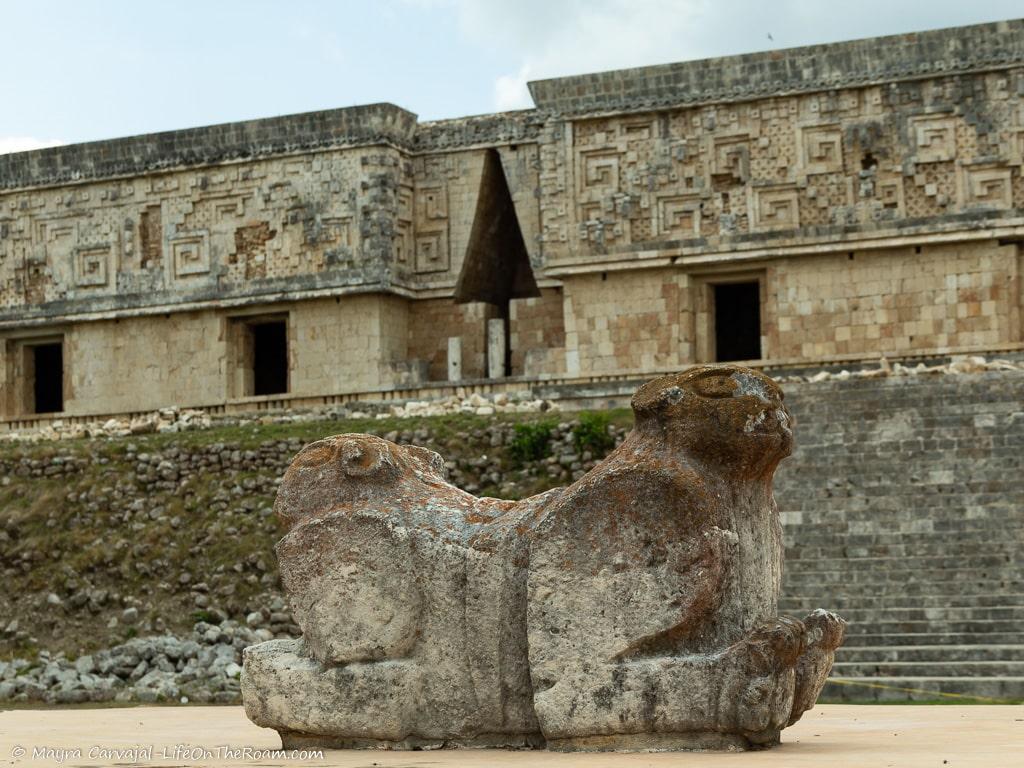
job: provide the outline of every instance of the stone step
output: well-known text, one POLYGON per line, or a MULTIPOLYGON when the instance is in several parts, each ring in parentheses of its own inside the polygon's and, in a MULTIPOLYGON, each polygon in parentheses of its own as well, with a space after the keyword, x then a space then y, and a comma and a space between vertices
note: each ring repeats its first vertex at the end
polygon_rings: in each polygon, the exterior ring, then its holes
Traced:
POLYGON ((961 531, 938 531, 925 533, 902 531, 859 533, 860 526, 847 530, 809 531, 796 529, 783 531, 783 542, 786 550, 792 552, 815 551, 820 550, 840 556, 845 548, 882 547, 927 547, 931 549, 941 547, 942 552, 957 550, 960 545, 969 546, 975 551, 986 545, 993 547, 992 552, 1007 551, 1024 540, 1024 535, 1015 530, 1007 530, 1006 526, 998 522, 993 522, 990 528, 961 531))
POLYGON ((917 608, 881 606, 873 607, 848 607, 841 610, 842 615, 849 623, 864 624, 874 622, 912 622, 925 621, 931 623, 961 621, 1018 621, 1024 627, 1024 606, 980 606, 958 607, 935 607, 917 608))
POLYGON ((861 622, 851 621, 847 627, 847 636, 866 634, 898 635, 937 632, 943 631, 953 633, 973 634, 1006 633, 1018 632, 1024 637, 1024 622, 1011 620, 915 621, 872 621, 861 622))
MULTIPOLYGON (((816 529, 807 529, 798 523, 782 527, 782 544, 789 550, 799 550, 821 548, 839 552, 844 547, 936 545, 952 551, 962 542, 976 548, 986 544, 1004 543, 1009 546, 1024 541, 1024 530, 994 520, 981 525, 975 524, 968 528, 951 531, 943 529, 933 530, 923 530, 919 527, 913 528, 908 524, 904 529, 895 528, 891 529, 879 528, 864 533, 864 527, 871 525, 869 521, 841 527, 837 525, 816 529), (955 538, 949 536, 950 532, 957 534, 955 538), (992 534, 998 534, 999 538, 994 538, 992 534)), ((933 525, 934 520, 913 525, 933 525)))
MULTIPOLYGON (((1003 501, 1010 501, 1020 497, 1020 486, 1011 480, 988 480, 972 483, 955 480, 951 483, 931 483, 894 485, 891 472, 888 479, 890 484, 880 484, 876 481, 859 481, 848 486, 829 488, 825 487, 830 479, 825 472, 807 468, 808 476, 802 486, 807 492, 801 495, 807 501, 788 503, 788 491, 783 485, 779 486, 780 497, 787 501, 780 509, 807 508, 806 502, 816 498, 821 502, 834 502, 828 511, 834 513, 837 506, 850 505, 857 509, 888 505, 895 508, 895 500, 902 504, 900 511, 904 516, 917 513, 926 503, 929 508, 946 509, 950 499, 1001 496, 1003 501)), ((1013 466, 1002 470, 1010 472, 1020 471, 1019 467, 1013 466)), ((1001 499, 994 499, 998 510, 1001 499)))
MULTIPOLYGON (((883 495, 905 495, 911 487, 963 489, 970 492, 983 492, 1000 487, 1009 487, 1019 493, 1019 489, 1009 480, 996 474, 1001 469, 1007 470, 1020 469, 1020 458, 1005 452, 988 452, 985 457, 992 465, 986 464, 983 472, 973 475, 961 468, 935 470, 935 464, 949 458, 941 451, 926 455, 897 457, 906 467, 905 475, 893 476, 890 465, 886 466, 887 459, 876 460, 872 458, 854 459, 864 461, 854 472, 846 472, 815 460, 809 451, 799 457, 801 471, 812 472, 827 479, 817 490, 823 495, 829 492, 835 495, 857 490, 877 490, 883 495), (883 483, 887 475, 890 484, 883 483)), ((790 479, 780 470, 780 486, 806 484, 806 478, 790 479)), ((857 456, 857 445, 848 446, 852 458, 857 456)), ((879 446, 884 453, 886 447, 879 446)))
POLYGON ((885 537, 904 536, 941 536, 945 531, 941 529, 951 523, 971 535, 987 532, 998 526, 1003 526, 1015 539, 1021 535, 1021 520, 1016 514, 1018 501, 1014 501, 1005 506, 992 502, 983 506, 968 499, 957 499, 957 504, 949 508, 925 510, 912 515, 896 510, 875 507, 846 509, 833 505, 828 512, 822 512, 820 508, 802 507, 779 511, 785 535, 796 537, 827 536, 845 532, 852 535, 885 537))
POLYGON ((955 581, 929 584, 919 583, 905 583, 901 589, 899 584, 851 585, 822 585, 811 582, 803 583, 787 580, 784 584, 785 591, 791 593, 801 593, 814 596, 806 598, 814 603, 813 608, 826 607, 833 610, 844 599, 873 601, 877 605, 886 605, 890 599, 922 597, 947 597, 952 598, 960 594, 973 594, 979 589, 986 589, 995 594, 1016 592, 1019 587, 1001 582, 980 583, 966 582, 959 584, 955 581))
POLYGON ((822 703, 860 701, 924 701, 939 700, 953 702, 977 697, 981 703, 990 702, 1018 702, 1024 699, 1024 677, 980 677, 925 676, 921 677, 870 677, 848 678, 832 677, 827 683, 819 699, 822 703))
POLYGON ((833 610, 843 599, 874 600, 874 605, 886 605, 890 599, 898 597, 933 596, 945 596, 952 597, 958 594, 970 594, 979 589, 986 589, 995 594, 1014 591, 1012 586, 1000 581, 978 582, 966 581, 958 586, 956 581, 929 584, 922 582, 905 582, 901 590, 899 583, 889 584, 822 584, 813 580, 801 581, 787 579, 783 588, 788 592, 799 592, 815 596, 807 598, 815 602, 814 607, 827 607, 833 610))
MULTIPOLYGON (((823 609, 839 612, 852 609, 889 607, 892 598, 891 608, 904 608, 914 601, 915 592, 906 593, 899 595, 894 591, 872 590, 859 594, 845 591, 825 589, 819 594, 802 598, 798 600, 788 599, 780 600, 779 611, 799 617, 812 610, 823 609)), ((923 595, 921 605, 929 608, 936 607, 964 607, 965 600, 958 599, 954 594, 937 596, 923 595), (949 603, 943 606, 943 598, 949 603)), ((1015 598, 1010 595, 993 595, 993 602, 1014 602, 1015 598)), ((801 590, 810 591, 805 585, 801 590)))
MULTIPOLYGON (((829 588, 844 587, 836 591, 863 591, 876 587, 917 588, 932 586, 934 594, 960 591, 980 586, 980 591, 998 591, 1005 587, 1012 589, 1024 586, 1019 580, 1021 569, 1010 565, 980 569, 925 569, 904 571, 897 577, 886 571, 868 570, 847 570, 801 571, 790 568, 786 563, 785 583, 787 587, 803 584, 818 584, 829 588)), ((788 587, 789 592, 798 591, 788 587)))
POLYGON ((886 535, 871 534, 858 536, 849 532, 835 531, 824 534, 797 532, 784 532, 783 544, 788 557, 791 553, 799 559, 814 559, 845 558, 853 556, 867 557, 936 556, 960 555, 966 557, 1013 554, 1024 541, 1024 536, 1006 530, 1004 526, 995 525, 991 530, 970 532, 957 539, 948 532, 930 533, 926 535, 894 532, 886 535), (863 550, 875 550, 877 554, 855 555, 851 553, 863 550))
MULTIPOLYGON (((897 451, 910 464, 915 465, 916 473, 899 478, 915 481, 938 483, 950 477, 976 481, 959 467, 947 465, 938 467, 930 459, 934 456, 948 456, 954 437, 965 439, 976 438, 979 431, 966 420, 939 427, 931 427, 921 424, 915 426, 914 439, 897 441, 876 440, 873 435, 870 442, 863 439, 863 434, 853 431, 842 434, 833 433, 832 438, 842 439, 843 443, 831 443, 827 441, 805 442, 803 438, 796 454, 796 460, 822 466, 821 449, 841 445, 843 449, 863 457, 863 463, 850 464, 836 472, 835 478, 837 482, 849 477, 873 476, 885 468, 884 459, 878 455, 897 451)), ((1017 441, 1002 439, 1016 436, 992 434, 993 448, 974 451, 977 455, 993 457, 1011 466, 1020 458, 999 449, 1017 441)), ((787 462, 780 466, 780 474, 786 473, 787 462)))
POLYGON ((993 661, 968 661, 888 662, 884 661, 874 662, 836 662, 833 667, 832 676, 842 678, 882 677, 891 678, 944 676, 949 677, 1024 677, 1024 661, 991 660, 993 661))
POLYGON ((892 472, 881 481, 890 485, 864 485, 830 489, 826 487, 831 480, 827 470, 820 471, 806 467, 807 476, 802 484, 794 484, 788 488, 784 482, 773 485, 780 512, 807 511, 806 522, 842 519, 840 515, 888 511, 890 516, 878 519, 891 525, 914 519, 934 519, 945 516, 966 502, 971 506, 973 514, 965 519, 969 520, 986 517, 1003 512, 1010 512, 1024 494, 1013 478, 1002 482, 987 481, 974 488, 969 488, 963 483, 960 488, 939 489, 932 486, 929 493, 922 493, 920 486, 909 484, 897 488, 892 485, 893 479, 892 472))
POLYGON ((986 645, 1015 644, 1020 642, 1022 635, 1020 631, 1004 632, 952 632, 948 631, 936 632, 902 633, 880 633, 876 631, 869 633, 848 633, 844 642, 844 647, 911 646, 952 645, 986 645))
POLYGON ((856 557, 948 556, 955 555, 967 558, 977 556, 1014 554, 1024 541, 1024 537, 1009 534, 997 525, 993 530, 976 532, 954 541, 948 532, 924 535, 915 534, 913 539, 909 539, 909 534, 897 533, 887 536, 857 536, 839 531, 826 534, 805 535, 801 532, 784 535, 784 544, 787 557, 805 560, 856 557), (870 552, 864 555, 854 554, 862 551, 870 552))
POLYGON ((1011 644, 1009 645, 939 645, 905 646, 873 646, 849 647, 845 645, 838 649, 836 656, 837 662, 850 663, 895 662, 941 662, 951 665, 961 662, 1004 661, 1024 662, 1024 644, 1011 644))
POLYGON ((849 509, 833 506, 826 512, 815 506, 803 506, 780 510, 780 520, 787 535, 812 537, 833 535, 841 533, 859 537, 872 537, 879 541, 907 537, 936 537, 945 532, 936 529, 936 523, 957 522, 959 529, 971 536, 988 532, 996 525, 1004 525, 1013 537, 1019 537, 1023 525, 1017 513, 1016 501, 1009 503, 1004 499, 979 508, 975 503, 957 498, 957 504, 943 511, 927 510, 912 515, 877 508, 849 509))
POLYGON ((977 555, 968 560, 952 555, 864 557, 851 557, 816 559, 798 559, 786 561, 785 567, 789 573, 796 574, 812 572, 833 572, 841 569, 844 574, 862 570, 875 573, 884 568, 889 573, 896 571, 924 571, 939 569, 960 573, 966 570, 987 572, 991 569, 1011 567, 1018 576, 1022 571, 1020 563, 1014 563, 1019 557, 1019 553, 977 555))
MULTIPOLYGON (((928 595, 914 596, 890 595, 882 604, 875 594, 847 595, 831 595, 835 602, 826 607, 831 610, 838 610, 850 608, 869 608, 881 605, 888 608, 913 607, 971 607, 1012 605, 1017 606, 1024 606, 1024 593, 997 593, 987 594, 928 595)), ((791 611, 808 611, 823 607, 820 603, 822 598, 818 596, 784 596, 779 600, 780 610, 791 611)))
POLYGON ((803 570, 792 567, 794 563, 785 563, 783 577, 785 585, 818 584, 822 592, 844 591, 870 594, 870 587, 897 584, 927 586, 932 583, 937 587, 935 594, 944 594, 937 589, 952 582, 958 585, 984 584, 983 592, 1003 592, 1001 586, 1021 577, 1020 567, 1009 565, 991 565, 981 568, 937 568, 876 570, 852 568, 846 569, 838 565, 825 570, 803 570))
MULTIPOLYGON (((936 471, 936 465, 926 462, 931 454, 947 455, 952 442, 949 438, 958 437, 962 438, 977 437, 978 430, 972 423, 973 417, 965 412, 960 419, 940 425, 915 424, 913 438, 906 440, 886 440, 884 436, 880 439, 872 431, 866 433, 857 429, 837 430, 828 435, 806 441, 802 438, 796 457, 802 465, 802 457, 821 465, 822 448, 841 446, 843 451, 849 450, 864 457, 864 464, 849 464, 837 473, 837 478, 870 474, 875 471, 866 467, 881 468, 885 466, 879 459, 879 450, 885 453, 896 452, 915 463, 924 459, 925 465, 913 477, 917 480, 930 479, 936 482, 951 475, 958 476, 963 472, 957 466, 946 465, 936 471)), ((978 453, 997 456, 1008 462, 1014 458, 998 450, 982 449, 978 453)), ((782 463, 780 473, 785 472, 787 463, 782 463)), ((991 436, 996 439, 1004 436, 996 432, 991 436)))
POLYGON ((910 544, 880 544, 858 545, 848 541, 839 541, 830 546, 795 546, 786 550, 786 563, 843 560, 854 558, 908 558, 931 557, 958 557, 974 562, 974 558, 996 555, 1018 556, 1021 546, 1016 542, 1008 541, 996 542, 980 540, 972 543, 950 542, 945 536, 936 536, 924 541, 920 541, 910 544))

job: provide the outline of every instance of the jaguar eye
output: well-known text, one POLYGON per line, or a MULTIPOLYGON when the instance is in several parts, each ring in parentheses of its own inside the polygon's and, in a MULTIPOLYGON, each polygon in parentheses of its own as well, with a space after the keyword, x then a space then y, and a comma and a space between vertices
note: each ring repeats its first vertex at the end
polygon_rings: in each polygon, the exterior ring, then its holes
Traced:
POLYGON ((691 390, 702 397, 711 398, 727 398, 732 397, 737 386, 736 382, 727 375, 717 372, 709 372, 690 383, 691 390))
POLYGON ((331 462, 336 458, 337 450, 334 444, 325 441, 319 444, 314 444, 309 446, 298 456, 294 462, 295 466, 306 468, 314 468, 331 462))

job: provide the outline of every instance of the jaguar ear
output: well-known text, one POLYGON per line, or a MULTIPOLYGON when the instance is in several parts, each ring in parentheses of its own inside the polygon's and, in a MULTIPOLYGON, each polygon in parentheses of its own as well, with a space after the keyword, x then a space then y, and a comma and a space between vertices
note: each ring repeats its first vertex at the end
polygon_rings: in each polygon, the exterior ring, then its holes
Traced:
POLYGON ((347 475, 355 477, 369 476, 377 473, 385 464, 390 464, 387 446, 382 443, 350 439, 342 442, 338 451, 338 461, 347 475))
POLYGON ((631 404, 635 414, 642 418, 663 418, 666 411, 674 408, 687 406, 684 402, 691 393, 686 388, 686 378, 684 374, 676 374, 659 378, 646 383, 638 390, 632 399, 631 404))
POLYGON ((447 469, 443 458, 438 454, 431 450, 417 446, 405 446, 405 451, 414 461, 420 470, 437 478, 444 481, 448 479, 447 469))

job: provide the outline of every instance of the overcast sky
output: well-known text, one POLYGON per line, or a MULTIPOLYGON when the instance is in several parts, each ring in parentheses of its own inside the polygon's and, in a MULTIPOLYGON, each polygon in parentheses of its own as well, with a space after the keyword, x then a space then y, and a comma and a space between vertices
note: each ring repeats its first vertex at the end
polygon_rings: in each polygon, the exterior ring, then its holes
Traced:
POLYGON ((429 120, 532 106, 525 85, 529 80, 617 68, 749 52, 1011 18, 1024 15, 1023 0, 860 0, 844 3, 816 0, 342 0, 163 0, 0 0, 0 152, 381 101, 391 101, 429 120))

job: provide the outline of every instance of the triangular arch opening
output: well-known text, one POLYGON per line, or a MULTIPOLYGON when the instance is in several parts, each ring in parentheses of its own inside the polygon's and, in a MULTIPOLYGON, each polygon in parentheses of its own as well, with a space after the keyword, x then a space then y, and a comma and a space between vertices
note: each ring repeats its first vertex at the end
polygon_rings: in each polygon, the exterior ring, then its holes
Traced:
POLYGON ((485 302, 506 308, 511 299, 537 297, 541 295, 531 268, 529 257, 503 167, 497 149, 488 149, 485 156, 478 199, 468 245, 455 292, 456 303, 485 302))

